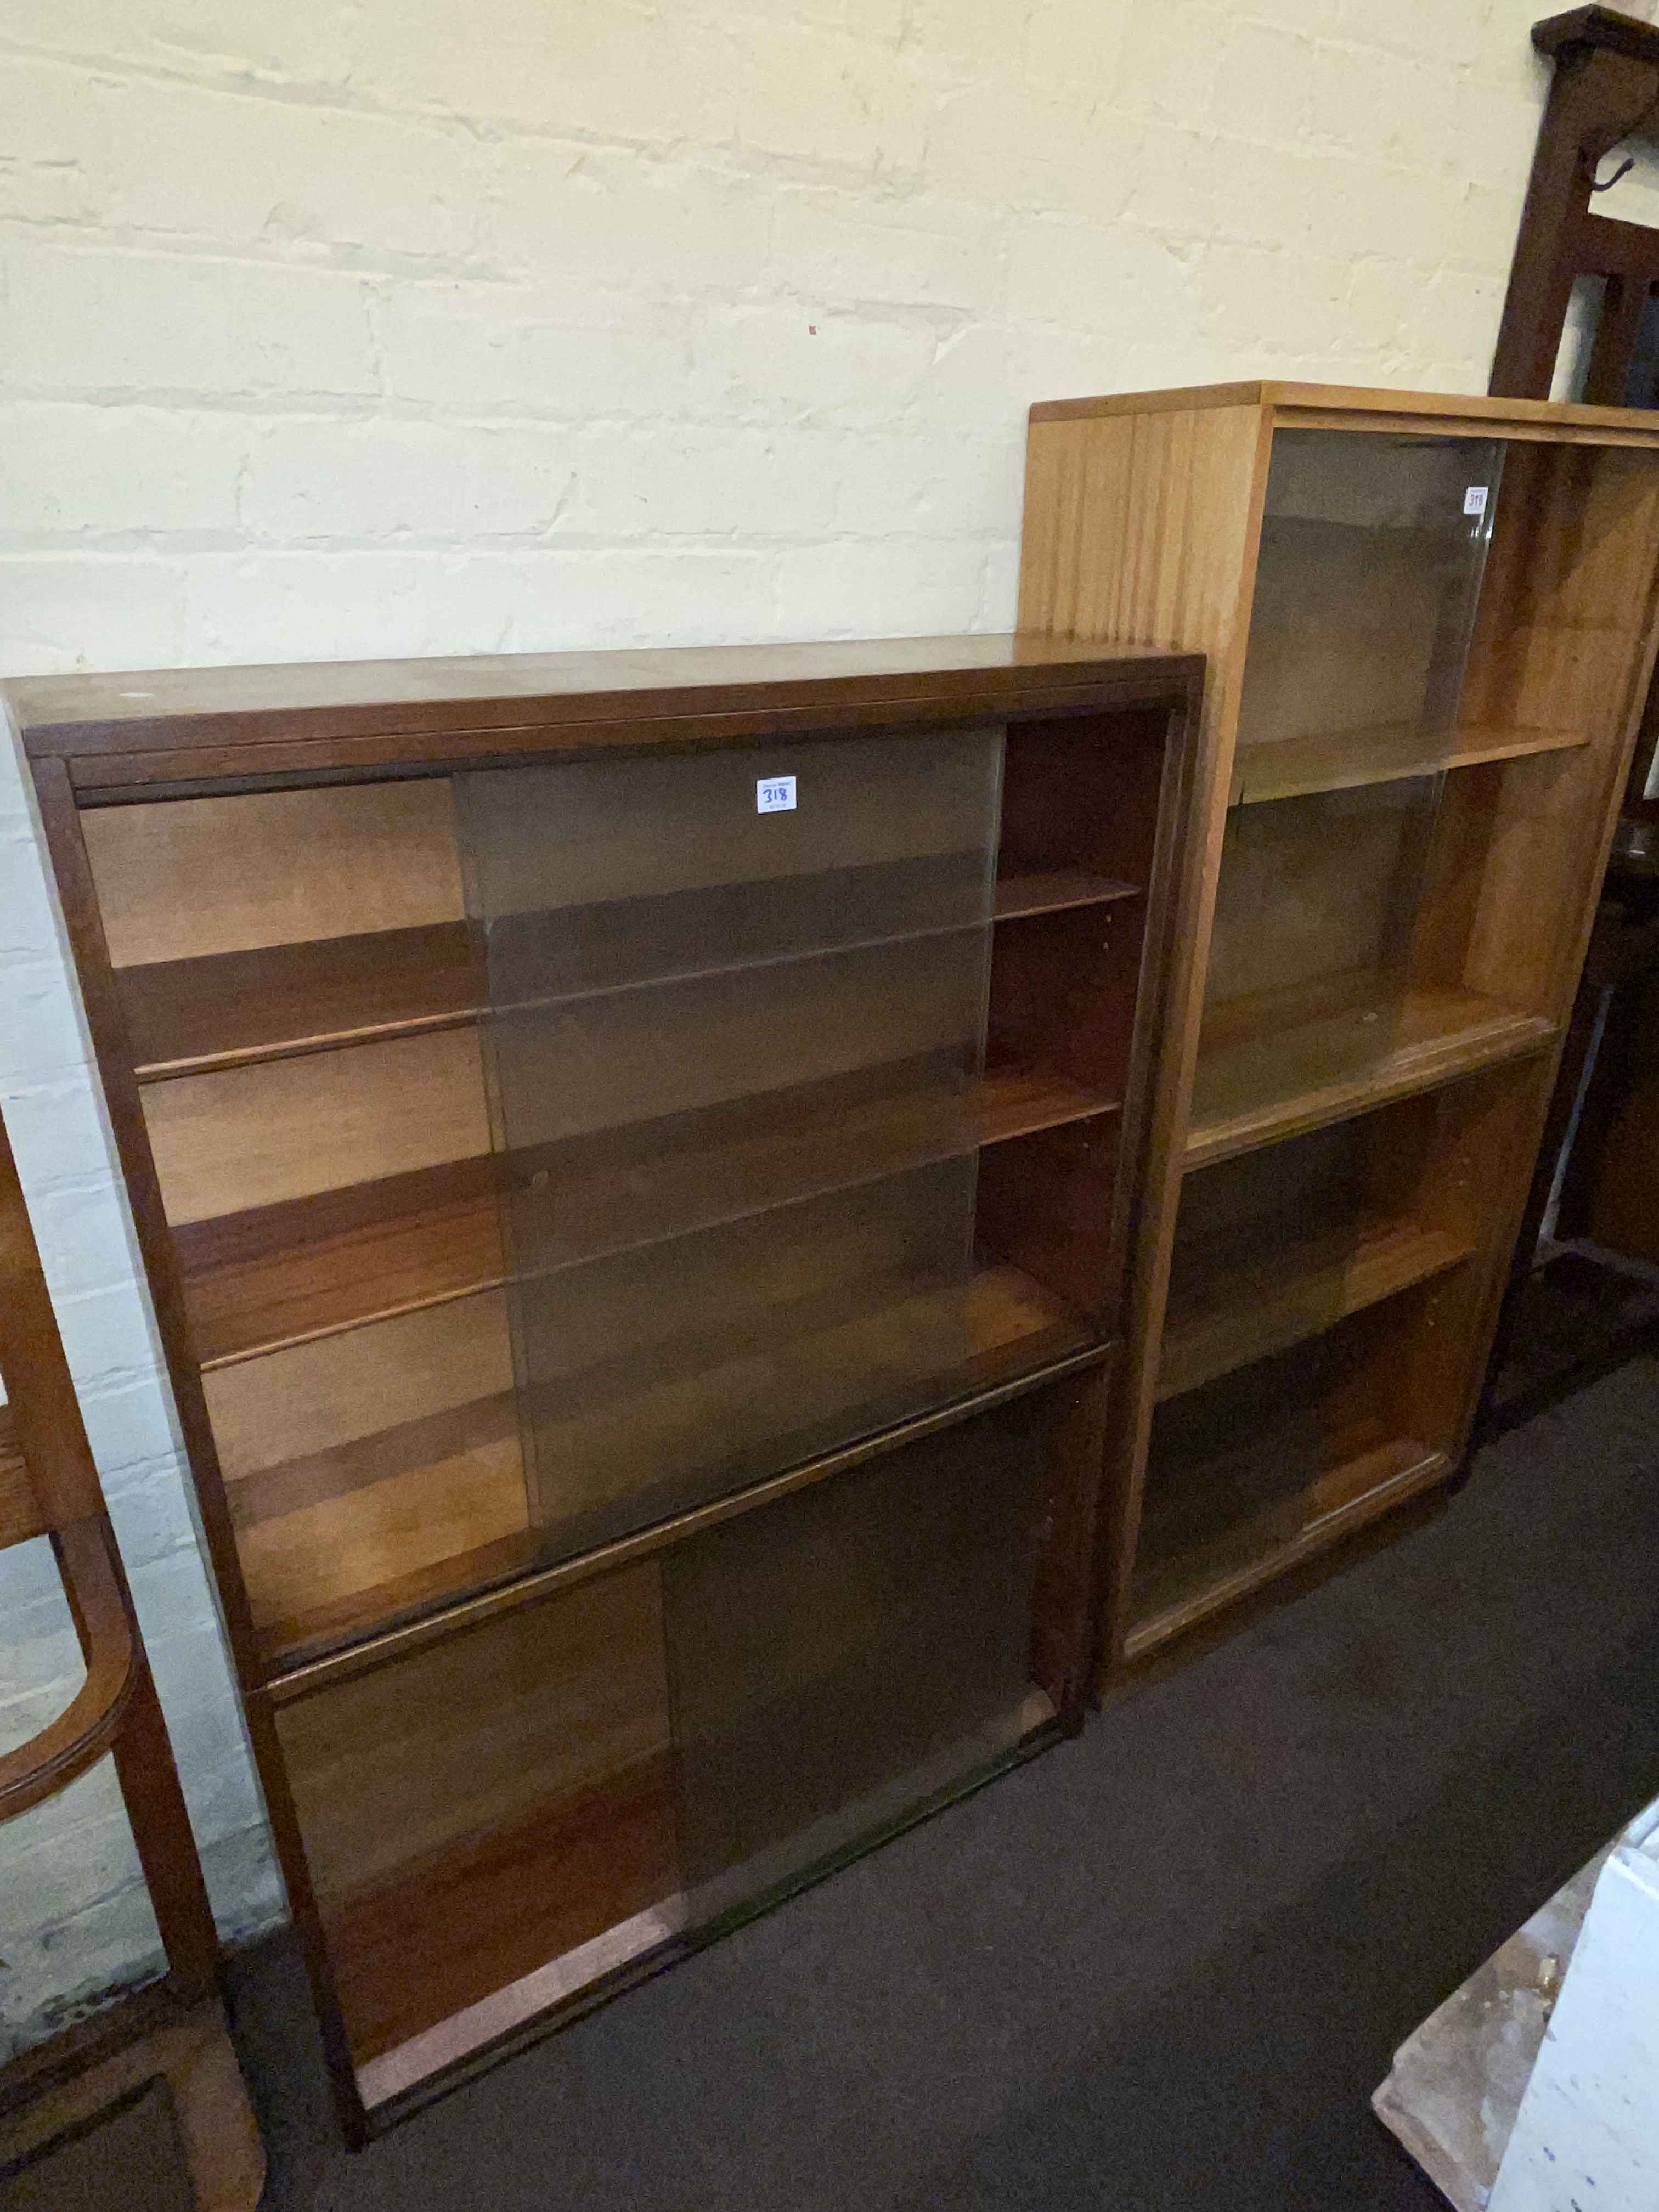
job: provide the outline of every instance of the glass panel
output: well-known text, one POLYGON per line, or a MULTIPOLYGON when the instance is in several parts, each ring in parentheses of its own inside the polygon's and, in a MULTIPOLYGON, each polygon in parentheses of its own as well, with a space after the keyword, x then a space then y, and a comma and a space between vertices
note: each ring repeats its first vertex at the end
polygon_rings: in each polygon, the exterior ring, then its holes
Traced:
POLYGON ((790 742, 670 757, 653 755, 461 775, 456 781, 470 910, 489 932, 491 1004, 496 1008, 975 923, 987 915, 1002 748, 1000 728, 961 733, 790 742), (763 814, 761 785, 791 785, 793 803, 763 814))
POLYGON ((549 1557, 585 1548, 899 1419, 957 1383, 974 1348, 969 1310, 975 1159, 970 1154, 857 1189, 763 1212, 689 1237, 537 1277, 518 1294, 538 1520, 549 1557))
POLYGON ((658 1564, 650 1559, 594 1579, 281 1708, 276 1720, 348 2039, 366 2102, 381 2102, 670 1937, 680 1917, 658 1564))
POLYGON ((1251 1152, 1188 1177, 1182 1186, 1170 1269, 1170 1304, 1182 1310, 1200 1305, 1212 1281, 1255 1265, 1271 1266, 1301 1237, 1339 1233, 1357 1240, 1367 1214, 1367 1142, 1374 1132, 1364 1116, 1251 1152))
POLYGON ((495 1144, 505 1155, 510 1312, 533 1517, 546 1557, 562 1556, 864 1432, 949 1394, 969 1355, 977 1082, 982 1070, 1002 737, 981 731, 626 758, 462 775, 455 782, 471 915, 488 947, 490 1012, 484 1029, 495 1144))
POLYGON ((1504 448, 1498 441, 1361 434, 1334 430, 1279 430, 1273 438, 1239 720, 1239 749, 1364 737, 1384 744, 1392 736, 1448 743, 1457 720, 1458 698, 1497 500, 1504 448))
POLYGON ((1501 1125, 1506 1083, 1477 1077, 1246 1152, 1188 1175, 1182 1184, 1174 1244, 1158 1394, 1164 1401, 1321 1333, 1337 1322, 1459 1266, 1475 1249, 1469 1170, 1501 1125))
POLYGON ((682 1864, 690 1922, 698 1926, 830 1856, 1006 1750, 1054 1711, 1032 1679, 1038 1556, 1048 1501, 1052 1432, 1076 1385, 1035 1392, 693 1538, 665 1558, 665 1625, 679 1788, 682 1864))
POLYGON ((1142 1620, 1181 1603, 1295 1543, 1306 1529, 1419 1463, 1425 1448, 1401 1431, 1402 1404, 1420 1341, 1413 1325, 1425 1310, 1421 1289, 1348 1317, 1319 1334, 1166 1401, 1154 1417, 1137 1553, 1135 1610, 1142 1620))

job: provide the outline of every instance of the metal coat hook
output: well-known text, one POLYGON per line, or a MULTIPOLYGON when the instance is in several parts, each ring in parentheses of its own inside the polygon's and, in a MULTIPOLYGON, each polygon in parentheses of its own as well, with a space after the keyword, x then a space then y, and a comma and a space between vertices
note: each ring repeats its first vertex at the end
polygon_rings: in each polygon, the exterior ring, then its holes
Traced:
POLYGON ((1592 174, 1589 188, 1592 193, 1600 193, 1609 190, 1633 168, 1635 162, 1633 156, 1627 156, 1611 176, 1604 180, 1598 180, 1592 174))

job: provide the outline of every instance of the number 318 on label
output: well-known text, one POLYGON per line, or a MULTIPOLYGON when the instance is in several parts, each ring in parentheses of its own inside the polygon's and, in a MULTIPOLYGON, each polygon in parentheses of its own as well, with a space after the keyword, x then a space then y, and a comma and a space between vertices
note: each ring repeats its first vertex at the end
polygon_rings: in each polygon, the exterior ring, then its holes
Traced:
POLYGON ((762 814, 795 810, 797 805, 797 778, 793 775, 758 779, 757 785, 757 812, 762 814))

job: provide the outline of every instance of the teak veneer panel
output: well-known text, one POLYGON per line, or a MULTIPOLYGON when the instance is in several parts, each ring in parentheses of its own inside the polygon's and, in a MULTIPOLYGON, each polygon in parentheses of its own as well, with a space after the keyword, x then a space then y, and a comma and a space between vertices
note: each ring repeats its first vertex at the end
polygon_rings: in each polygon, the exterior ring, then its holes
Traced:
POLYGON ((1080 639, 1130 635, 1158 641, 1181 637, 1211 657, 1210 712, 1215 712, 1214 682, 1224 676, 1238 611, 1238 579, 1245 563, 1254 483, 1261 468, 1265 434, 1257 409, 1243 406, 1194 414, 1057 421, 1034 409, 1028 461, 1027 527, 1021 556, 1020 628, 1080 639), (1091 519, 1103 509, 1121 515, 1127 527, 1116 534, 1095 530, 1091 519))
POLYGON ((498 1290, 441 1307, 425 1309, 214 1370, 203 1382, 213 1419, 221 1468, 229 1481, 468 1401, 512 1392, 514 1381, 505 1296, 498 1290))
POLYGON ((1165 414, 1237 407, 1279 410, 1291 428, 1308 418, 1338 418, 1340 427, 1363 429, 1378 422, 1391 429, 1398 422, 1414 433, 1434 434, 1447 422, 1480 434, 1513 436, 1534 432, 1551 439, 1568 439, 1577 431, 1603 445, 1626 443, 1659 451, 1659 435, 1647 410, 1484 396, 1424 394, 1403 391, 1263 380, 1040 402, 1030 410, 1033 423, 1082 421, 1122 415, 1165 414))
POLYGON ((168 1221, 177 1226, 488 1154, 491 1140, 477 1036, 471 1030, 450 1030, 286 1060, 155 1082, 144 1087, 143 1112, 168 1221))
POLYGON ((118 969, 167 963, 362 933, 427 928, 464 920, 464 904, 449 784, 439 779, 157 802, 88 814, 82 826, 111 958, 118 969))
POLYGON ((167 784, 505 760, 622 747, 932 724, 1146 703, 1150 693, 1168 696, 1202 675, 1195 659, 1129 643, 1100 647, 993 635, 770 646, 517 655, 131 673, 15 681, 0 689, 31 759, 65 758, 75 790, 92 801, 167 784))

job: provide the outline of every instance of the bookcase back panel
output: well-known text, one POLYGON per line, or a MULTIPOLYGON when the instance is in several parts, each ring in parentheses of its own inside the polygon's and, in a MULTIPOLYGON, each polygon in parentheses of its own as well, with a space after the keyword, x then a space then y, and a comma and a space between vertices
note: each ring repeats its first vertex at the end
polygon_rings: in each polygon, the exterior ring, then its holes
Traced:
POLYGON ((1109 714, 1037 720, 1010 726, 1006 737, 998 866, 1003 875, 1073 870, 1126 879, 1145 891, 1147 857, 1155 845, 1164 785, 1165 736, 1161 716, 1128 710, 1109 714))
POLYGON ((1236 808, 1231 811, 1217 895, 1207 983, 1206 1020, 1225 1034, 1227 1003, 1271 991, 1321 988, 1349 977, 1404 980, 1440 794, 1437 779, 1424 778, 1236 808))
MULTIPOLYGON (((1357 1223, 1371 1202, 1370 1117, 1357 1117, 1283 1144, 1249 1152, 1188 1177, 1183 1185, 1171 1260, 1170 1298, 1176 1311, 1201 1304, 1206 1288, 1216 1278, 1258 1262, 1269 1265, 1300 1232, 1357 1223)), ((1409 1116, 1418 1102, 1413 1101, 1402 1109, 1409 1116)))
POLYGON ((180 1077, 144 1086, 143 1108, 169 1222, 183 1225, 489 1154, 491 1134, 477 1037, 472 1030, 452 1030, 217 1073, 180 1077))
POLYGON ((112 962, 119 967, 205 957, 238 951, 459 921, 465 909, 448 779, 423 780, 147 803, 100 810, 85 817, 84 831, 112 962))
POLYGON ((1004 1263, 1040 1286, 1065 1314, 1081 1317, 1097 1328, 1111 1328, 1120 1286, 1123 1221, 1118 1200, 1122 1132, 1118 1118, 1101 1116, 1039 1132, 987 1150, 980 1157, 974 1225, 976 1247, 982 1263, 1004 1263))
POLYGON ((504 1294, 499 1291, 453 1301, 211 1370, 203 1378, 223 1473, 233 1483, 259 1471, 347 1445, 378 1431, 431 1418, 465 1403, 512 1391, 513 1374, 504 1294))
POLYGON ((1034 915, 998 933, 991 966, 987 1043, 990 1066, 1052 1070, 1111 1099, 1121 1099, 1128 1080, 1133 1018, 1143 952, 1144 917, 1137 902, 1127 902, 1034 915))

